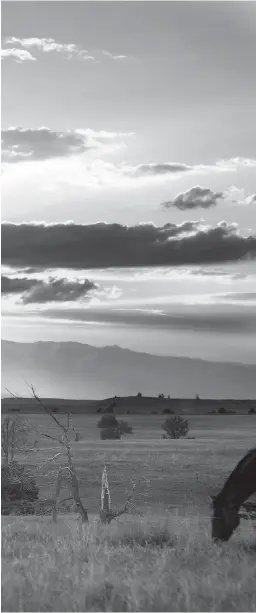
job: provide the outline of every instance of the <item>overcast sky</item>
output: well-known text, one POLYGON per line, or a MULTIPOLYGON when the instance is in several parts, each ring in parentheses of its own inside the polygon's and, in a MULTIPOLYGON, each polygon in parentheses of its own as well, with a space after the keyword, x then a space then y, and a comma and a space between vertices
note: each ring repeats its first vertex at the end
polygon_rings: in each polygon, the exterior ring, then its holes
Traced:
POLYGON ((256 360, 256 117, 256 3, 250 2, 2 2, 2 268, 2 338, 27 342, 31 340, 74 340, 97 345, 116 344, 138 350, 161 354, 252 362, 256 360))

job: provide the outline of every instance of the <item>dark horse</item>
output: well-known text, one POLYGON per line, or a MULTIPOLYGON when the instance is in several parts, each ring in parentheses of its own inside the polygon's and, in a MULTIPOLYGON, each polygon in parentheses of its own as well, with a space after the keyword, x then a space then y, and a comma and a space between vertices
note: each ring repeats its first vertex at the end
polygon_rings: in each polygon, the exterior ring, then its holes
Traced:
POLYGON ((231 536, 240 523, 239 510, 242 504, 252 495, 256 492, 256 447, 248 452, 237 465, 229 477, 220 493, 216 496, 212 497, 213 512, 212 521, 212 538, 216 541, 228 541, 231 536))

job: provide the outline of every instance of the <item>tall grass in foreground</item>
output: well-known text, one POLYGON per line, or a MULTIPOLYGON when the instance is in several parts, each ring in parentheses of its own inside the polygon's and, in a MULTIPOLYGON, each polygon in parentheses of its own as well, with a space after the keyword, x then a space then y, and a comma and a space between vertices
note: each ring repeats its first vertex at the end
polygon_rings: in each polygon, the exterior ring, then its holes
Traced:
POLYGON ((85 526, 70 517, 60 518, 57 525, 52 525, 50 518, 5 518, 2 524, 2 612, 27 611, 41 612, 106 611, 256 611, 255 570, 255 539, 252 526, 242 528, 226 545, 218 546, 211 543, 209 521, 193 518, 144 516, 140 517, 125 516, 122 520, 105 526, 94 521, 85 526))

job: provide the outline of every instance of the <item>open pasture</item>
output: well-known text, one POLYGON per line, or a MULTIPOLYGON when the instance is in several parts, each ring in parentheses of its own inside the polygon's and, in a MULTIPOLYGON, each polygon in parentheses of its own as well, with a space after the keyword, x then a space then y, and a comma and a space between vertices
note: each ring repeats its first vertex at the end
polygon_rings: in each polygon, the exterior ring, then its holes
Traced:
MULTIPOLYGON (((2 611, 75 611, 150 611, 256 611, 255 578, 255 533, 252 522, 244 520, 229 542, 218 547, 211 541, 209 495, 217 491, 237 462, 249 448, 255 445, 255 416, 244 415, 212 416, 189 416, 190 438, 177 440, 161 440, 161 425, 165 416, 126 415, 134 433, 115 441, 101 441, 96 425, 100 415, 72 415, 72 422, 80 436, 79 442, 73 442, 73 452, 80 482, 83 501, 89 512, 89 525, 81 525, 78 516, 60 514, 56 526, 49 516, 3 517, 2 530, 2 611), (130 477, 136 483, 135 508, 107 526, 98 523, 102 469, 105 463, 107 468, 113 506, 125 501, 125 488, 130 486, 130 477)), ((54 479, 42 475, 53 467, 43 463, 60 449, 51 439, 38 436, 40 449, 27 460, 37 471, 41 498, 52 496, 54 479)), ((58 432, 51 418, 42 414, 28 414, 27 418, 37 431, 56 436, 58 432)), ((62 497, 68 496, 64 489, 62 497)))
MULTIPOLYGON (((138 484, 137 489, 136 507, 138 510, 153 509, 158 512, 173 506, 180 510, 194 508, 199 512, 209 515, 209 495, 215 493, 222 485, 230 472, 248 449, 255 445, 256 419, 254 415, 221 415, 189 416, 189 439, 165 440, 160 438, 162 433, 161 426, 166 416, 152 415, 128 415, 124 417, 133 428, 133 434, 125 436, 120 440, 100 441, 100 430, 96 427, 100 416, 95 415, 72 415, 72 423, 79 435, 79 441, 72 444, 74 459, 81 485, 82 498, 88 511, 93 513, 99 511, 99 505, 102 469, 106 463, 113 504, 125 501, 125 489, 131 487, 130 478, 138 484)), ((47 460, 60 450, 58 444, 51 440, 37 435, 39 450, 28 458, 28 462, 37 468, 40 497, 44 498, 53 492, 53 478, 43 475, 52 468, 52 463, 44 464, 47 460)), ((51 418, 42 414, 24 415, 37 431, 56 436, 58 431, 51 418)), ((61 414, 60 419, 65 420, 65 416, 61 414)))

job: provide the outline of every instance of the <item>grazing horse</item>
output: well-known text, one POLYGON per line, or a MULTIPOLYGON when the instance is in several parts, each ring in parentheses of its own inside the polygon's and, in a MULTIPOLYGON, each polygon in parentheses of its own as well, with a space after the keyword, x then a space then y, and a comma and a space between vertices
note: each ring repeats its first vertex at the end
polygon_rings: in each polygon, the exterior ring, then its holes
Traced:
POLYGON ((242 504, 251 496, 256 492, 256 447, 248 452, 237 465, 229 477, 220 493, 216 496, 212 497, 213 514, 212 519, 212 538, 216 541, 228 541, 231 536, 240 523, 239 510, 242 504))

